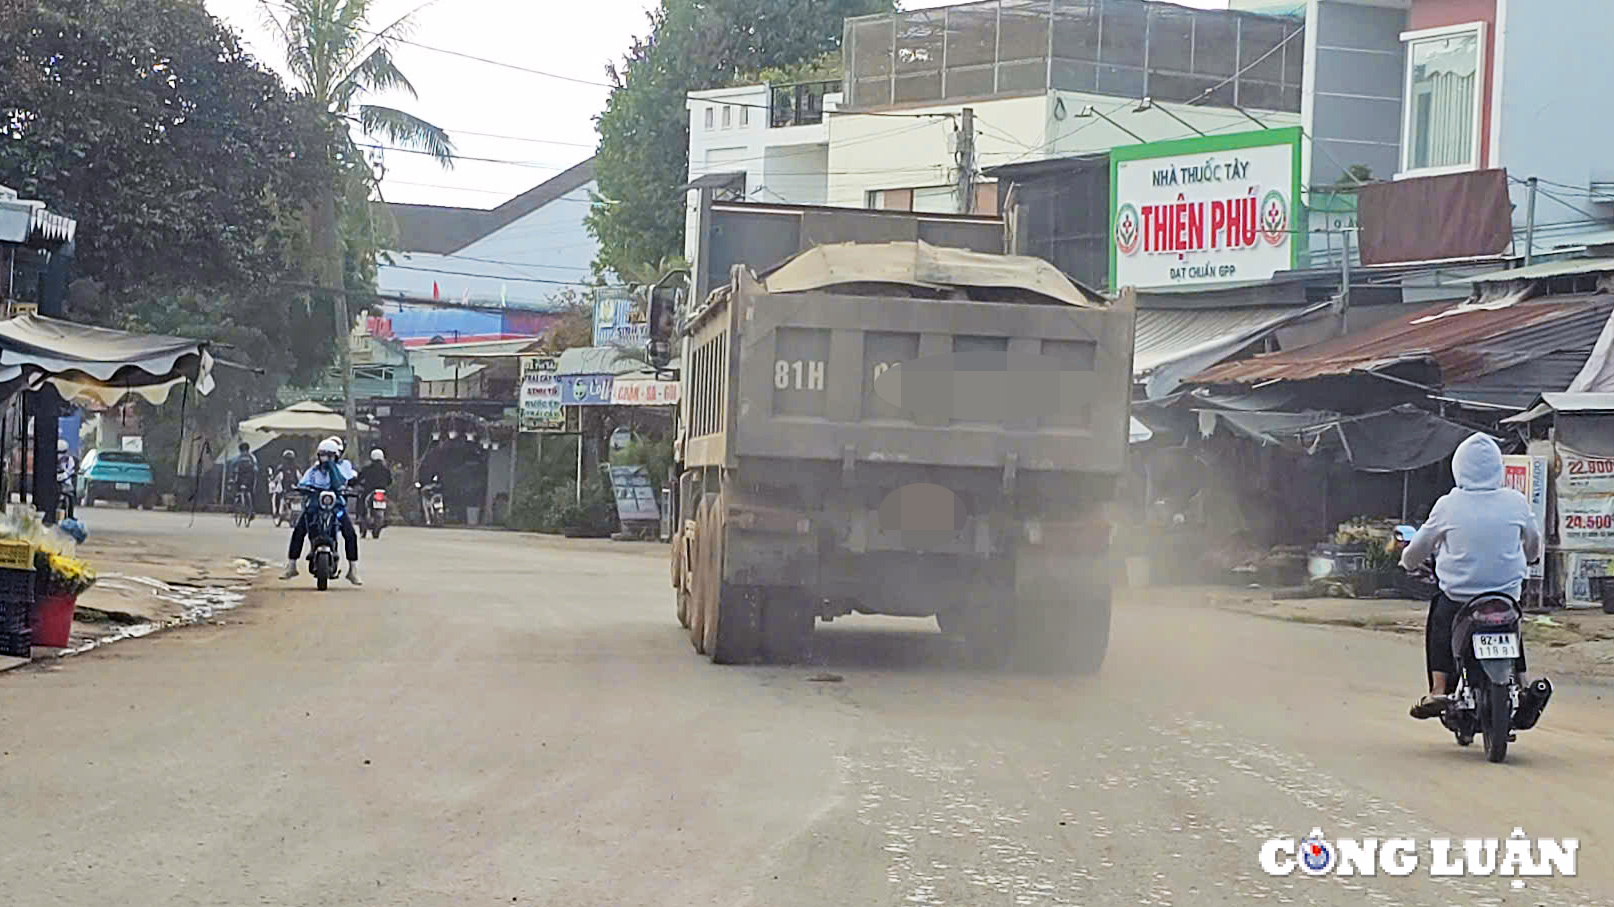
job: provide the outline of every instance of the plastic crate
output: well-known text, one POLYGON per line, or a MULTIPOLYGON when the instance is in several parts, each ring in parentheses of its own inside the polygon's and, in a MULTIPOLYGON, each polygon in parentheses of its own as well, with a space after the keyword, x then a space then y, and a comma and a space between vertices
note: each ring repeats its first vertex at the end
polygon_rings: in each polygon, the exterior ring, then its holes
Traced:
POLYGON ((19 634, 0 632, 0 656, 23 658, 29 657, 31 653, 31 634, 25 631, 19 634))
POLYGON ((27 542, 14 540, 0 540, 0 570, 5 572, 24 571, 31 574, 34 569, 34 547, 27 542))
POLYGON ((0 655, 25 657, 30 653, 31 633, 29 626, 30 612, 35 598, 34 591, 35 576, 33 570, 9 569, 0 569, 0 655))

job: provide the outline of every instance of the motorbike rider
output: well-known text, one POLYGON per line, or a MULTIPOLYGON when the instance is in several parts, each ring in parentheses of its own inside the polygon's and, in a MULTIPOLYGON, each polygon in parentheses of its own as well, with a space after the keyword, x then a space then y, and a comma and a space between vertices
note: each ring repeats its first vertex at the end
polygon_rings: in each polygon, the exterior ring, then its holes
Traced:
POLYGON ((380 448, 370 451, 370 462, 358 473, 358 484, 363 493, 362 504, 367 516, 370 505, 370 492, 389 489, 393 480, 392 472, 385 462, 384 452, 380 448))
POLYGON ((74 519, 75 499, 76 495, 73 483, 76 482, 77 462, 70 452, 67 439, 58 439, 57 448, 56 478, 59 488, 66 488, 65 496, 66 518, 74 519))
MULTIPOLYGON (((341 496, 345 485, 355 477, 350 468, 343 470, 344 461, 339 461, 340 449, 333 439, 325 439, 317 448, 317 461, 299 480, 297 488, 308 491, 332 490, 338 494, 339 526, 348 560, 347 578, 354 586, 363 585, 357 573, 358 551, 357 534, 341 496)), ((287 581, 299 575, 297 566, 310 525, 316 514, 315 507, 305 507, 301 518, 295 523, 290 542, 286 569, 281 578, 287 581)))
POLYGON ((231 461, 230 466, 233 487, 238 491, 244 491, 246 495, 246 513, 254 513, 253 499, 258 477, 259 465, 256 457, 252 454, 250 444, 244 441, 238 444, 238 456, 231 461))
POLYGON ((1413 718, 1424 719, 1443 715, 1458 675, 1452 640, 1453 621, 1462 604, 1487 593, 1503 593, 1518 601, 1531 563, 1540 558, 1542 541, 1527 499, 1516 490, 1504 487, 1504 466, 1500 448, 1490 436, 1477 432, 1459 445, 1453 457, 1454 489, 1436 502, 1428 518, 1403 551, 1400 564, 1411 573, 1420 570, 1433 555, 1439 590, 1431 601, 1426 628, 1426 659, 1430 691, 1410 710, 1413 718))
POLYGON ((288 449, 282 452, 280 463, 276 466, 271 478, 271 488, 273 512, 277 514, 281 511, 286 497, 295 489, 301 473, 297 463, 296 453, 288 449))

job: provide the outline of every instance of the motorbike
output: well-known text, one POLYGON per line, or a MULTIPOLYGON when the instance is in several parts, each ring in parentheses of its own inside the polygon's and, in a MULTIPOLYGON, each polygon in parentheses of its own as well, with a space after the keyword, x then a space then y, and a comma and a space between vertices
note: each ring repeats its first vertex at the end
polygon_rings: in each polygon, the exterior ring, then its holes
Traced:
POLYGON ((74 476, 69 474, 64 476, 58 475, 58 501, 57 505, 60 513, 64 518, 70 519, 76 517, 76 508, 77 494, 74 476))
POLYGON ((341 509, 337 493, 329 490, 320 490, 316 492, 305 492, 313 500, 305 503, 305 507, 311 504, 317 508, 310 522, 308 534, 309 549, 308 560, 310 572, 315 578, 319 591, 326 591, 330 580, 336 577, 338 567, 337 546, 341 509))
POLYGON ((388 503, 385 490, 378 488, 365 492, 358 531, 361 538, 367 531, 372 538, 378 539, 387 524, 388 503))
MULTIPOLYGON (((1519 667, 1523 657, 1521 606, 1509 595, 1497 591, 1475 597, 1459 607, 1453 619, 1452 644, 1459 673, 1446 710, 1440 717, 1442 725, 1453 734, 1459 746, 1468 746, 1480 735, 1488 761, 1499 764, 1505 760, 1509 743, 1516 741, 1516 732, 1534 728, 1550 699, 1553 689, 1547 678, 1539 678, 1527 686, 1522 684, 1519 667)), ((1426 569, 1433 575, 1433 562, 1426 569)))
POLYGON ((419 481, 414 484, 418 491, 421 504, 423 521, 426 526, 441 526, 444 521, 444 500, 439 477, 433 476, 431 480, 423 485, 419 481))

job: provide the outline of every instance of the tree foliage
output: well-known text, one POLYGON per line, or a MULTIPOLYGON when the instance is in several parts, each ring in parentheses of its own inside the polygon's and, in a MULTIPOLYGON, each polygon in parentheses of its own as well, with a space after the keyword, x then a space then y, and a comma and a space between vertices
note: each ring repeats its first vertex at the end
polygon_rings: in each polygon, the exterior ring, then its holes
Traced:
POLYGON ((298 225, 282 217, 277 204, 319 173, 306 153, 315 125, 305 106, 284 90, 276 76, 249 58, 236 39, 193 0, 57 0, 26 7, 15 26, 0 32, 0 130, 0 181, 79 219, 75 274, 97 281, 111 310, 86 313, 111 323, 122 321, 158 289, 258 283, 283 276, 288 266, 288 244, 298 225))
POLYGON ((740 75, 817 60, 839 48, 845 17, 892 10, 891 0, 665 0, 649 16, 650 34, 635 40, 620 66, 609 67, 608 74, 615 87, 597 124, 600 141, 594 168, 601 198, 586 220, 600 246, 595 271, 622 273, 636 265, 682 252, 685 204, 677 187, 687 181, 689 130, 686 92, 728 85, 740 75))

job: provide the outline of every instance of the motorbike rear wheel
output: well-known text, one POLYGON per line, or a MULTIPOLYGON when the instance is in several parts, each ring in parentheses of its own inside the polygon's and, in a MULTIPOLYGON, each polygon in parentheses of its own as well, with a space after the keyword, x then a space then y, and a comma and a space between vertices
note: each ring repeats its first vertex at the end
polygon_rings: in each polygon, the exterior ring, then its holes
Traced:
POLYGON ((328 590, 328 586, 329 578, 322 573, 316 574, 317 590, 323 592, 328 590))
POLYGON ((1486 690, 1485 704, 1481 715, 1481 729, 1488 761, 1499 764, 1505 760, 1511 727, 1511 702, 1507 685, 1491 683, 1486 690))

